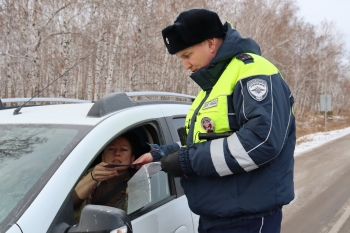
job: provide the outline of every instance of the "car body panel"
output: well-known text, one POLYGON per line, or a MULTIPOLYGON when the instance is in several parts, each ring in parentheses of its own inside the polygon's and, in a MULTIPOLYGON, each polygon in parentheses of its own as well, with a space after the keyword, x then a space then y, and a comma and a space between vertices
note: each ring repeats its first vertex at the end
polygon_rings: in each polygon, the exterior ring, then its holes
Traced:
POLYGON ((8 233, 22 233, 21 229, 17 226, 19 225, 14 224, 10 229, 5 232, 8 233))
POLYGON ((183 229, 179 232, 188 233, 193 233, 193 225, 191 217, 191 213, 188 207, 187 200, 185 196, 181 196, 180 198, 177 198, 161 206, 155 210, 143 215, 132 221, 133 231, 135 233, 143 233, 147 232, 158 233, 169 233, 176 232, 176 230, 180 228, 183 229))
POLYGON ((1 123, 3 124, 7 123, 12 124, 24 122, 27 124, 65 124, 88 125, 95 125, 104 118, 99 118, 87 117, 87 113, 93 104, 91 103, 83 103, 81 104, 48 105, 44 106, 35 106, 23 108, 21 109, 21 113, 17 115, 13 115, 14 109, 1 110, 1 123))
POLYGON ((194 232, 197 232, 198 231, 199 219, 199 215, 196 214, 191 211, 193 226, 194 232))

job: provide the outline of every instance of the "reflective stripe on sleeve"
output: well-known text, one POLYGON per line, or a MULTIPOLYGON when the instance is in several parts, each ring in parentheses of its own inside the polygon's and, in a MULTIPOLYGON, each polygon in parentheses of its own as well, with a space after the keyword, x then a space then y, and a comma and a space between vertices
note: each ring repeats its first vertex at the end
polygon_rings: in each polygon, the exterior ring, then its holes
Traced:
POLYGON ((228 147, 232 155, 236 160, 241 167, 247 172, 258 168, 258 167, 250 157, 243 147, 238 138, 235 132, 234 134, 227 138, 228 147))
POLYGON ((222 138, 220 139, 212 140, 210 146, 210 152, 212 161, 217 173, 221 176, 224 176, 233 174, 231 170, 229 168, 225 160, 224 152, 223 147, 224 139, 222 138))

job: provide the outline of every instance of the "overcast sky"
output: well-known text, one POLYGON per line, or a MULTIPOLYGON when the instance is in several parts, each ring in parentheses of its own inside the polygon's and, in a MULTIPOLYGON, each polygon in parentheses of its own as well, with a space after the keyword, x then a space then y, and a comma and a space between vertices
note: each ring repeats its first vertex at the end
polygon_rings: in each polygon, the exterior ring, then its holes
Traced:
POLYGON ((320 22, 326 19, 328 21, 332 21, 336 23, 336 28, 344 34, 344 41, 346 45, 347 50, 350 51, 350 0, 296 0, 296 3, 299 7, 299 13, 301 17, 302 17, 307 21, 315 25, 320 25, 320 22))

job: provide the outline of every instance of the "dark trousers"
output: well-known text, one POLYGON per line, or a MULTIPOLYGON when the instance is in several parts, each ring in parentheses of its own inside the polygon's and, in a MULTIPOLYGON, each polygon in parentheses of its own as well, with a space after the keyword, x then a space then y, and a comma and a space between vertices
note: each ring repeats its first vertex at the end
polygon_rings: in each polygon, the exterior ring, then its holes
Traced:
POLYGON ((198 233, 280 233, 281 229, 282 213, 281 209, 274 214, 270 216, 266 216, 258 218, 252 219, 245 219, 231 224, 226 226, 204 230, 201 225, 201 219, 199 222, 198 233))

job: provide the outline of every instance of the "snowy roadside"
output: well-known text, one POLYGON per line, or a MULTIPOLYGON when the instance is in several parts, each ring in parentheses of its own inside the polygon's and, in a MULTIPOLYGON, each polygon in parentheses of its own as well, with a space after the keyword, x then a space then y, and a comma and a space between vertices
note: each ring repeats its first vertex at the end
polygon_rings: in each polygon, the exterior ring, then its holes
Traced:
POLYGON ((344 129, 325 132, 321 132, 304 136, 299 138, 297 141, 303 141, 303 142, 296 146, 294 156, 297 156, 303 153, 311 150, 323 144, 324 143, 331 141, 346 135, 350 133, 350 127, 344 129))

